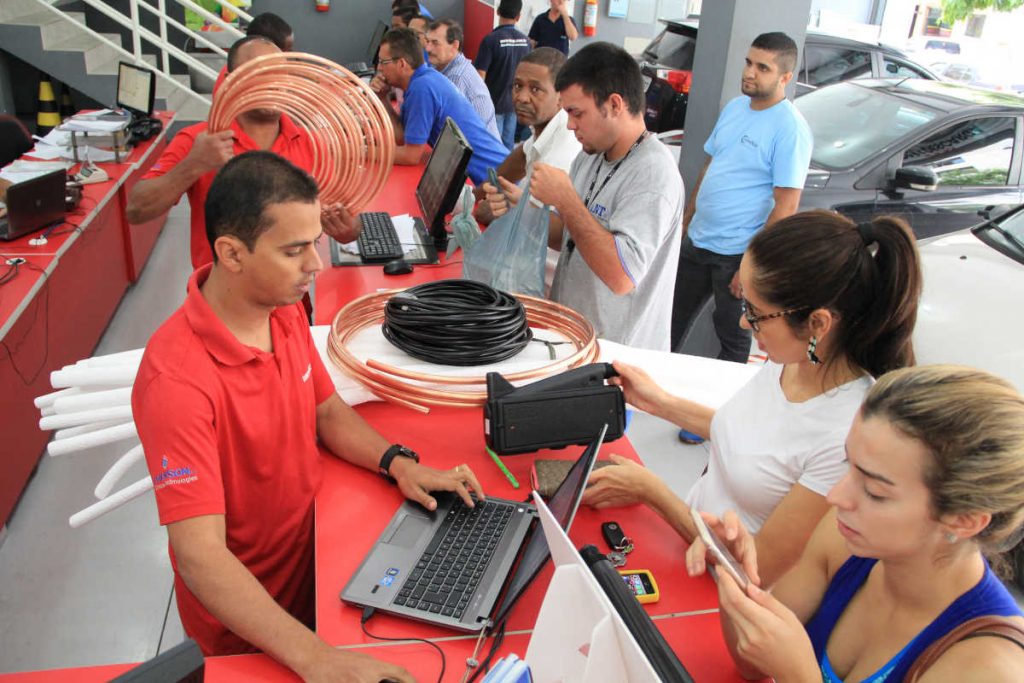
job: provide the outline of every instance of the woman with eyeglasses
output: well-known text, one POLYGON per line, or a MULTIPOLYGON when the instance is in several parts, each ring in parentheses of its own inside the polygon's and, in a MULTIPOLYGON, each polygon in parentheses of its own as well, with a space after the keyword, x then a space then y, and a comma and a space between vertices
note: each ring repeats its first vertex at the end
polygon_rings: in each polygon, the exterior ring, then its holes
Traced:
POLYGON ((689 507, 718 514, 734 509, 756 539, 761 577, 768 586, 797 561, 814 527, 828 509, 825 495, 846 471, 843 443, 849 426, 874 378, 888 371, 915 363, 911 340, 921 288, 920 266, 914 238, 904 221, 886 216, 859 225, 840 215, 822 210, 795 214, 757 233, 745 252, 738 273, 746 310, 737 324, 751 329, 759 348, 769 359, 761 371, 717 410, 668 393, 641 369, 615 362, 626 400, 640 410, 661 417, 710 441, 709 464, 683 502, 655 473, 624 459, 593 473, 583 502, 599 508, 642 503, 652 508, 690 543, 696 535, 689 507))
MULTIPOLYGON (((953 366, 925 366, 889 372, 872 387, 845 440, 850 468, 827 495, 833 510, 820 522, 797 565, 768 592, 752 584, 744 591, 726 572, 717 571, 723 634, 745 678, 773 677, 779 681, 855 681, 928 683, 934 681, 1020 681, 1024 665, 1024 621, 1020 608, 985 560, 988 555, 997 571, 1005 564, 999 554, 1019 542, 1024 521, 1024 398, 1008 383, 982 371, 953 366)), ((721 520, 706 514, 709 525, 729 546, 753 579, 757 574, 761 550, 733 514, 721 520)), ((687 555, 690 574, 704 571, 704 557, 687 555)))

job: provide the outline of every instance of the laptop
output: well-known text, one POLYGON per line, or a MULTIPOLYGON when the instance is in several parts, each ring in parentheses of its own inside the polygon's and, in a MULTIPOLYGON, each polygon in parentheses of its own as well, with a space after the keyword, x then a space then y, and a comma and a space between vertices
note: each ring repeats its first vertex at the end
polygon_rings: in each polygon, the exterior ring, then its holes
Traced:
MULTIPOLYGON (((538 525, 538 512, 532 504, 489 497, 473 509, 467 508, 455 494, 437 494, 438 509, 432 513, 409 501, 404 502, 341 593, 341 599, 347 603, 471 633, 502 622, 522 593, 551 556, 546 540, 538 525), (467 538, 469 546, 460 545, 467 538)), ((567 531, 575 515, 607 429, 606 425, 579 457, 548 503, 560 525, 567 531)))
POLYGON ((8 186, 6 195, 7 215, 0 218, 0 240, 10 241, 51 225, 63 222, 66 215, 66 186, 67 174, 65 170, 61 169, 8 186))

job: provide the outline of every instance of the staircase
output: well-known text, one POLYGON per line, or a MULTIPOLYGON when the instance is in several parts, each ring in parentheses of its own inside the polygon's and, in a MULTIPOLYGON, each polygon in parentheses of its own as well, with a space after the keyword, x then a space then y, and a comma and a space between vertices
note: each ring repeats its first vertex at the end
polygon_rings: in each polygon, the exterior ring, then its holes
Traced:
POLYGON ((1 0, 0 5, 0 45, 19 58, 100 103, 113 106, 116 92, 118 63, 122 61, 133 63, 143 62, 157 73, 154 109, 177 112, 176 127, 207 119, 210 103, 210 96, 193 92, 188 74, 165 73, 157 64, 157 56, 139 53, 138 60, 130 50, 123 49, 121 34, 99 33, 88 28, 84 11, 64 11, 68 2, 61 0, 1 0))

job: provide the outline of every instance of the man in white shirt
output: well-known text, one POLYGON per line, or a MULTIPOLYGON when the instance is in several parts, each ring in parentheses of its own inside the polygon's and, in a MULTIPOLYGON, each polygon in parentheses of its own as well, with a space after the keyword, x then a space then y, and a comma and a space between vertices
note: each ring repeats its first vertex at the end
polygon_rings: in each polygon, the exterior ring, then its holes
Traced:
MULTIPOLYGON (((540 161, 567 172, 582 146, 567 126, 567 113, 561 108, 559 94, 555 87, 556 76, 567 58, 561 51, 548 47, 542 47, 529 52, 519 63, 512 84, 512 95, 517 121, 531 127, 531 136, 513 150, 497 170, 501 192, 489 183, 484 183, 481 188, 484 199, 477 204, 474 215, 480 223, 487 224, 507 211, 510 205, 517 203, 523 191, 518 184, 528 177, 535 162, 540 161)), ((557 250, 548 248, 545 275, 545 290, 549 292, 559 254, 557 250)))
POLYGON ((485 182, 481 188, 484 199, 477 204, 474 214, 479 222, 486 224, 507 212, 510 205, 516 205, 523 189, 517 184, 529 175, 535 162, 540 161, 568 172, 569 168, 581 149, 581 145, 567 125, 567 114, 561 107, 559 94, 554 85, 557 75, 567 58, 555 48, 537 48, 526 55, 518 65, 512 85, 512 94, 518 122, 531 127, 531 136, 513 150, 497 170, 501 189, 485 182))

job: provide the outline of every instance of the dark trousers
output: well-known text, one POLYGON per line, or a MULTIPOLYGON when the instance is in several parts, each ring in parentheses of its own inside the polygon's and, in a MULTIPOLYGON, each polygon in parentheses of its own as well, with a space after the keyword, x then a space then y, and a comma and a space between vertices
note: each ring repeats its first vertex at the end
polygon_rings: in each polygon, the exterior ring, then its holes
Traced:
POLYGON ((715 309, 713 315, 713 323, 721 348, 717 359, 746 363, 749 356, 751 341, 751 332, 740 327, 741 302, 730 293, 729 284, 738 270, 742 255, 721 255, 695 246, 687 235, 681 246, 674 297, 671 332, 671 350, 677 351, 693 320, 709 296, 714 296, 715 309))

